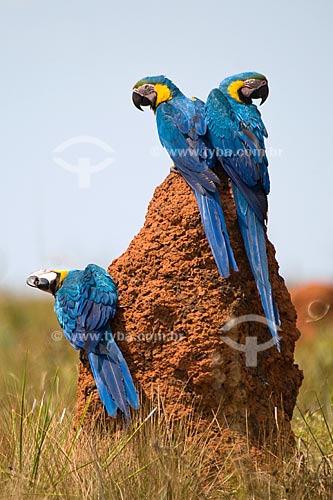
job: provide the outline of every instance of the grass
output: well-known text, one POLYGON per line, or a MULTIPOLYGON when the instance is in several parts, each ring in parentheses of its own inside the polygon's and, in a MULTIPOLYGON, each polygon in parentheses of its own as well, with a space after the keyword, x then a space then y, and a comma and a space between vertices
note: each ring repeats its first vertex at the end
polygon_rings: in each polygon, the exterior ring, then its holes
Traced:
POLYGON ((296 354, 296 360, 304 371, 305 377, 292 424, 297 438, 297 448, 293 457, 269 457, 270 467, 246 467, 232 447, 222 462, 215 463, 205 435, 196 431, 187 421, 174 422, 164 410, 162 402, 147 417, 139 412, 126 432, 115 434, 73 432, 72 424, 75 407, 78 353, 55 334, 59 329, 52 308, 52 302, 14 301, 2 297, 0 304, 0 381, 1 388, 0 422, 0 498, 79 498, 132 500, 137 499, 264 499, 333 499, 333 433, 332 429, 333 391, 331 384, 333 372, 331 330, 319 331, 316 342, 300 344, 296 354))

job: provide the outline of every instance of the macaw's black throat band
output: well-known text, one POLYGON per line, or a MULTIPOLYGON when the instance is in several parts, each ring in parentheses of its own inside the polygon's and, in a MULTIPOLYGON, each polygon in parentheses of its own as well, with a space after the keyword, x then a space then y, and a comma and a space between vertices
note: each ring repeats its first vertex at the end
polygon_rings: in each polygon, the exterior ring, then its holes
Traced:
POLYGON ((56 279, 52 281, 49 287, 50 292, 55 296, 55 294, 59 288, 60 282, 60 275, 58 272, 57 275, 56 279))

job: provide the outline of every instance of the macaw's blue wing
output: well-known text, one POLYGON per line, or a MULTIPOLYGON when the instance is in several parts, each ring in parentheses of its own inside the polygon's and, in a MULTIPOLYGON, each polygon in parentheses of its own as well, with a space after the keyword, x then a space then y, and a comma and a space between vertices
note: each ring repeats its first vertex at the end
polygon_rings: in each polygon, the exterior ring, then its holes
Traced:
POLYGON ((131 377, 127 364, 113 338, 109 323, 110 319, 114 317, 116 310, 116 305, 118 296, 115 284, 110 276, 101 267, 91 264, 83 271, 70 271, 64 281, 62 286, 56 294, 55 309, 59 322, 64 331, 66 337, 75 349, 83 349, 87 352, 92 371, 100 397, 106 409, 111 416, 115 416, 118 408, 126 419, 129 415, 129 405, 137 409, 139 405, 138 396, 131 377))
POLYGON ((210 167, 214 165, 214 158, 204 137, 206 133, 206 124, 204 119, 204 115, 197 111, 194 101, 186 98, 177 98, 158 107, 156 113, 157 128, 162 145, 164 146, 175 163, 175 165, 179 171, 193 189, 205 194, 207 190, 216 191, 219 180, 217 176, 210 167))
POLYGON ((231 179, 235 202, 240 228, 249 262, 257 285, 269 329, 276 345, 279 350, 278 327, 280 323, 278 311, 274 303, 269 276, 264 225, 267 215, 267 195, 269 191, 269 178, 267 168, 267 160, 264 149, 263 139, 259 134, 265 130, 258 125, 253 131, 246 127, 246 116, 242 122, 232 108, 229 102, 219 89, 214 89, 208 96, 205 110, 210 139, 216 151, 217 158, 221 161, 223 167, 231 179))
POLYGON ((223 162, 223 166, 229 176, 239 188, 260 220, 266 220, 267 216, 267 195, 269 192, 269 177, 267 167, 267 160, 263 144, 252 131, 244 126, 230 106, 229 102, 220 90, 214 88, 209 95, 207 100, 205 113, 209 132, 208 133, 210 139, 216 149, 217 157, 223 162))
POLYGON ((168 152, 179 172, 194 191, 198 205, 204 230, 220 274, 223 277, 228 277, 230 272, 230 265, 234 270, 238 270, 231 247, 224 216, 218 193, 219 179, 212 169, 215 164, 214 153, 206 135, 207 129, 204 113, 204 106, 201 101, 189 99, 183 96, 164 103, 157 108, 156 117, 159 136, 162 144, 168 152))

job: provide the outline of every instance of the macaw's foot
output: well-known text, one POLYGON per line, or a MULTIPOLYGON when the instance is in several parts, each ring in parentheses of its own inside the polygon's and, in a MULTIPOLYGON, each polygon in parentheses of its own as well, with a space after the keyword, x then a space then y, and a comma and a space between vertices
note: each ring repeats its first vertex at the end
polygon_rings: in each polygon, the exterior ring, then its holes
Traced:
POLYGON ((174 165, 173 164, 170 168, 170 173, 180 174, 180 173, 176 166, 174 165))
POLYGON ((84 363, 84 362, 87 358, 85 351, 82 349, 80 349, 79 352, 79 358, 82 363, 84 363))

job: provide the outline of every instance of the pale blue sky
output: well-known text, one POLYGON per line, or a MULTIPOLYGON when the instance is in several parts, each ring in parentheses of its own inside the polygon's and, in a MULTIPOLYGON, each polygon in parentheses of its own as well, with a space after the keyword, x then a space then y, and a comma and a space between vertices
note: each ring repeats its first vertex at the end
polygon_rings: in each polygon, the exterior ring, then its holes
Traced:
MULTIPOLYGON (((26 291, 25 278, 33 269, 53 267, 83 268, 90 261, 106 266, 125 249, 142 225, 148 203, 155 188, 167 175, 171 162, 159 144, 152 112, 139 113, 131 103, 131 87, 138 79, 147 75, 166 73, 186 94, 202 98, 226 76, 242 71, 255 70, 265 74, 270 82, 270 97, 261 110, 269 133, 267 145, 276 154, 270 156, 271 194, 269 198, 269 235, 276 248, 282 275, 289 281, 333 278, 333 242, 331 218, 333 174, 331 155, 332 77, 332 31, 333 5, 330 0, 270 2, 266 0, 227 2, 219 0, 151 2, 123 2, 71 0, 0 0, 0 50, 1 72, 0 83, 1 199, 0 287, 26 291), (78 136, 93 136, 107 143, 112 149, 113 164, 93 175, 88 189, 79 189, 77 175, 63 169, 53 161, 55 148, 65 141, 78 136)), ((91 145, 76 145, 61 155, 68 161, 88 157, 97 162, 105 158, 103 151, 91 145)))

